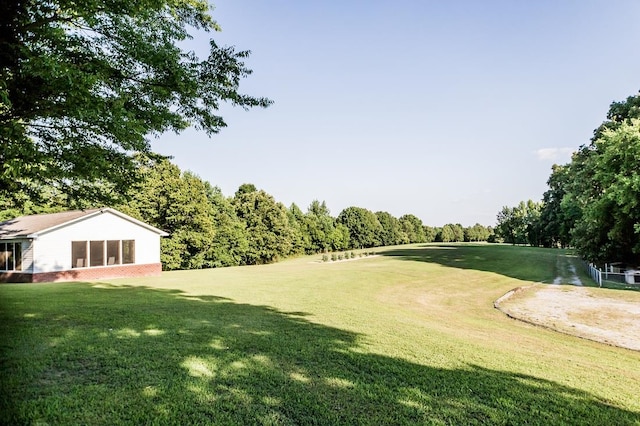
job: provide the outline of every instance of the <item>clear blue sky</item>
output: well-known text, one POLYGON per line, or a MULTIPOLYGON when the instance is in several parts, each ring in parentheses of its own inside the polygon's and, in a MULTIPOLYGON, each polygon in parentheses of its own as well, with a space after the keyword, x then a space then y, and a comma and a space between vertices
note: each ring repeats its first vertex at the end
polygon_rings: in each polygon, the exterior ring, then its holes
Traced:
POLYGON ((311 1, 217 0, 213 14, 223 32, 198 35, 188 46, 203 55, 210 36, 220 44, 253 51, 246 63, 254 73, 241 83, 241 92, 271 98, 275 103, 267 109, 222 109, 228 126, 212 138, 192 130, 176 135, 167 133, 151 143, 156 152, 174 156, 174 163, 219 187, 230 197, 242 183, 252 183, 289 207, 294 202, 305 212, 313 199, 324 200, 335 217, 346 207, 356 206, 400 216, 411 212, 433 227, 451 223, 493 225, 500 207, 516 205, 520 200, 541 200, 552 163, 568 163, 571 152, 589 141, 593 131, 605 118, 610 102, 635 94, 640 87, 640 1, 635 0, 383 1, 311 1))

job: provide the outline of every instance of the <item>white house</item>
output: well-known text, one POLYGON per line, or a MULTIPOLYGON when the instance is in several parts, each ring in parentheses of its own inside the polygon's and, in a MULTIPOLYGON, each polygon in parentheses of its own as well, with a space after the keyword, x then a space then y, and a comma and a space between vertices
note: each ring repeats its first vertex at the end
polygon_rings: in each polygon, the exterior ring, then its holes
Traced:
POLYGON ((36 282, 92 280, 109 278, 139 276, 152 276, 161 274, 160 251, 160 238, 169 234, 111 208, 24 216, 0 223, 0 282, 36 282))

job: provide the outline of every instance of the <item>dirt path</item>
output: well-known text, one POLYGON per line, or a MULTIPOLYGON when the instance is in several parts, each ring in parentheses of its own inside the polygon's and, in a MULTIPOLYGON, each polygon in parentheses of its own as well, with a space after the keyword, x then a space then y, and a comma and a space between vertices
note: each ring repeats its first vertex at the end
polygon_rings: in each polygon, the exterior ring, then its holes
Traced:
POLYGON ((553 282, 556 285, 565 283, 574 285, 578 286, 582 286, 583 284, 580 278, 578 277, 575 265, 565 256, 557 256, 556 267, 557 275, 553 282))
POLYGON ((558 264, 558 275, 552 284, 538 284, 513 290, 496 301, 495 306, 510 317, 553 329, 557 331, 600 342, 640 351, 640 306, 638 293, 613 293, 594 288, 584 287, 576 272, 575 267, 568 259, 559 257, 558 264))

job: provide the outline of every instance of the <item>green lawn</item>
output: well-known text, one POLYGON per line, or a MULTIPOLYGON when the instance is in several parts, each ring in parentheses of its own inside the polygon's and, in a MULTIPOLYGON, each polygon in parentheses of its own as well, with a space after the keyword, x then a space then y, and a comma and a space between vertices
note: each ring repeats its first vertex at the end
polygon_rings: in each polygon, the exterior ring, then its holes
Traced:
MULTIPOLYGON (((273 265, 164 273, 160 278, 116 280, 109 282, 0 286, 0 424, 218 424, 371 424, 640 424, 640 353, 572 337, 509 319, 492 307, 493 301, 512 288, 536 282, 551 282, 558 274, 559 255, 578 266, 580 262, 563 251, 508 246, 502 245, 407 245, 376 250, 380 256, 323 264, 320 255, 290 260, 273 265)), ((639 292, 628 292, 630 298, 640 298, 639 292)))

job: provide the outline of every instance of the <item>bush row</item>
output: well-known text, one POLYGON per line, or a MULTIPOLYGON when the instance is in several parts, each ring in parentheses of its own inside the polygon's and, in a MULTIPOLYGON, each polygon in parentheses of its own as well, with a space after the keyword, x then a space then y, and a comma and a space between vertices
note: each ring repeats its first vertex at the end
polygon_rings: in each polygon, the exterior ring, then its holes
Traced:
POLYGON ((375 255, 375 251, 366 252, 368 251, 361 252, 357 254, 352 251, 351 252, 324 254, 323 253, 322 260, 323 262, 336 261, 346 260, 351 259, 355 259, 356 257, 371 256, 375 255))

